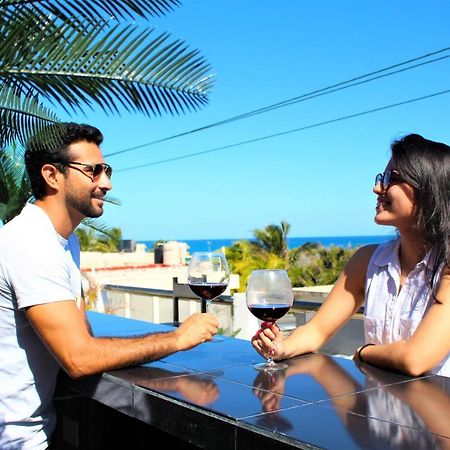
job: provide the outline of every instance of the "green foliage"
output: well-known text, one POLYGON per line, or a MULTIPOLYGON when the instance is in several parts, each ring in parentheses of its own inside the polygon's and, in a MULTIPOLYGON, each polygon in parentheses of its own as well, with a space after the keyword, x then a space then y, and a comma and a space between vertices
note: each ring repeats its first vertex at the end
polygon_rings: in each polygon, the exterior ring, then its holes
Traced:
POLYGON ((271 224, 262 229, 255 229, 253 232, 257 245, 259 246, 267 252, 277 255, 281 258, 285 258, 288 250, 287 235, 291 225, 283 221, 279 225, 271 224))
POLYGON ((0 153, 0 218, 5 223, 17 215, 30 196, 30 188, 23 159, 17 157, 17 150, 15 145, 12 145, 0 153))
MULTIPOLYGON (((24 91, 21 86, 11 85, 12 86, 4 85, 0 90, 0 149, 6 149, 10 145, 19 144, 22 150, 28 140, 32 134, 40 132, 50 123, 55 123, 59 120, 55 114, 39 102, 39 98, 30 91, 24 91)), ((17 159, 22 159, 22 154, 17 154, 17 159)))
MULTIPOLYGON (((156 0, 144 2, 136 0, 97 1, 92 10, 98 13, 83 13, 89 3, 79 0, 68 2, 73 8, 67 8, 66 2, 54 0, 18 2, 0 0, 0 34, 2 38, 0 49, 0 79, 3 89, 14 89, 18 97, 30 96, 34 99, 41 97, 70 111, 82 111, 95 103, 106 112, 136 111, 158 116, 163 112, 174 114, 196 109, 207 102, 207 94, 212 84, 212 78, 208 75, 209 65, 199 54, 198 50, 189 50, 186 44, 179 40, 171 40, 169 32, 156 35, 154 28, 131 25, 118 20, 121 15, 146 17, 151 11, 148 5, 165 4, 170 7, 171 0, 156 0), (116 11, 113 15, 109 9, 113 2, 116 11), (99 6, 104 5, 103 14, 99 6)), ((1 105, 1 110, 8 110, 9 101, 1 105)))
POLYGON ((288 272, 292 285, 296 287, 334 284, 345 265, 355 250, 349 248, 345 249, 338 246, 333 246, 326 248, 318 244, 313 245, 306 244, 290 251, 288 272))
POLYGON ((307 243, 288 252, 287 237, 290 226, 287 222, 281 222, 280 226, 271 224, 263 229, 254 230, 255 241, 245 240, 235 242, 231 247, 226 248, 225 253, 232 272, 240 275, 240 287, 238 291, 242 292, 246 290, 247 281, 252 271, 259 269, 287 269, 293 287, 334 284, 346 263, 355 250, 350 248, 346 249, 336 246, 326 248, 317 243, 307 243))
POLYGON ((122 232, 120 228, 99 228, 96 230, 91 226, 80 226, 75 231, 79 241, 81 251, 104 252, 104 253, 117 252, 119 251, 119 244, 122 239, 122 232))
POLYGON ((284 259, 273 253, 268 252, 255 242, 247 240, 236 241, 233 246, 225 249, 225 254, 229 263, 231 272, 239 274, 240 278, 240 286, 237 292, 245 292, 247 281, 253 269, 254 270, 268 268, 280 269, 285 268, 286 263, 284 259))
POLYGON ((245 240, 236 242, 232 247, 226 249, 226 256, 229 262, 231 271, 240 275, 240 287, 238 291, 243 292, 246 288, 248 278, 253 270, 268 268, 279 269, 286 269, 287 265, 287 251, 288 247, 287 240, 287 236, 290 226, 287 222, 282 221, 279 225, 271 224, 262 229, 255 229, 253 232, 255 239, 254 241, 245 240))
POLYGON ((236 337, 236 336, 242 329, 243 328, 238 328, 238 329, 233 331, 231 334, 227 334, 227 330, 223 329, 225 328, 218 327, 217 332, 217 334, 222 335, 226 335, 230 337, 236 337))

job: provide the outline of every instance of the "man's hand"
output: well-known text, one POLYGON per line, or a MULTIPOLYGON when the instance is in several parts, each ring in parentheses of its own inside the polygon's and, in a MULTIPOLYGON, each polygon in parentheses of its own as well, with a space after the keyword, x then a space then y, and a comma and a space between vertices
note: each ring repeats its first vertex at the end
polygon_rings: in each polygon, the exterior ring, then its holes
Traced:
POLYGON ((216 317, 209 313, 194 313, 194 314, 185 319, 176 331, 180 344, 179 350, 186 350, 196 346, 197 345, 204 342, 211 341, 213 336, 217 333, 219 323, 216 317))

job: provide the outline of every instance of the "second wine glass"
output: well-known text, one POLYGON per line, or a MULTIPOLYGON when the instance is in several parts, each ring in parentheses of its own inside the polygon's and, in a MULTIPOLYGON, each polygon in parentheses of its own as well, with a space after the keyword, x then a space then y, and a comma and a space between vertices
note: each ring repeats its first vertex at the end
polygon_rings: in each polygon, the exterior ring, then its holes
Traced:
MULTIPOLYGON (((270 269, 263 269, 261 270, 253 270, 250 276, 247 284, 246 297, 247 307, 252 314, 259 319, 274 324, 289 311, 293 303, 293 295, 291 283, 286 270, 270 269)), ((270 353, 265 363, 255 365, 255 368, 261 370, 277 370, 287 368, 287 364, 280 362, 274 362, 270 353)))
MULTIPOLYGON (((193 293, 205 300, 208 311, 211 302, 222 294, 228 286, 230 277, 230 272, 227 260, 224 254, 220 252, 194 252, 189 262, 188 269, 188 284, 193 293)), ((219 341, 224 339, 215 336, 212 341, 219 341)))

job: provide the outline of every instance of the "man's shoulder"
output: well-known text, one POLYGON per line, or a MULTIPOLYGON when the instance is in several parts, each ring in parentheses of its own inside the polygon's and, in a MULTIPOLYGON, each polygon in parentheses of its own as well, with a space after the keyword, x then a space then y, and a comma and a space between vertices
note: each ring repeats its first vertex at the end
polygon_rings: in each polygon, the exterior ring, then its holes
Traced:
POLYGON ((26 205, 20 214, 15 217, 9 222, 0 228, 0 253, 6 254, 9 250, 17 254, 32 252, 34 248, 49 251, 53 245, 57 243, 56 234, 53 227, 42 216, 43 212, 37 207, 33 205, 26 205))

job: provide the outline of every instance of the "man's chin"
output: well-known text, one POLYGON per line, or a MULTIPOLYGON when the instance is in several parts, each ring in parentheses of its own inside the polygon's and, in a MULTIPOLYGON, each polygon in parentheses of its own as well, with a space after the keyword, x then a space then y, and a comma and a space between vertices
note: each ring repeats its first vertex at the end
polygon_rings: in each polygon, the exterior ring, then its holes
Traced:
POLYGON ((97 218, 101 216, 102 216, 103 212, 103 207, 98 207, 96 208, 91 210, 87 216, 87 217, 92 218, 97 218))

